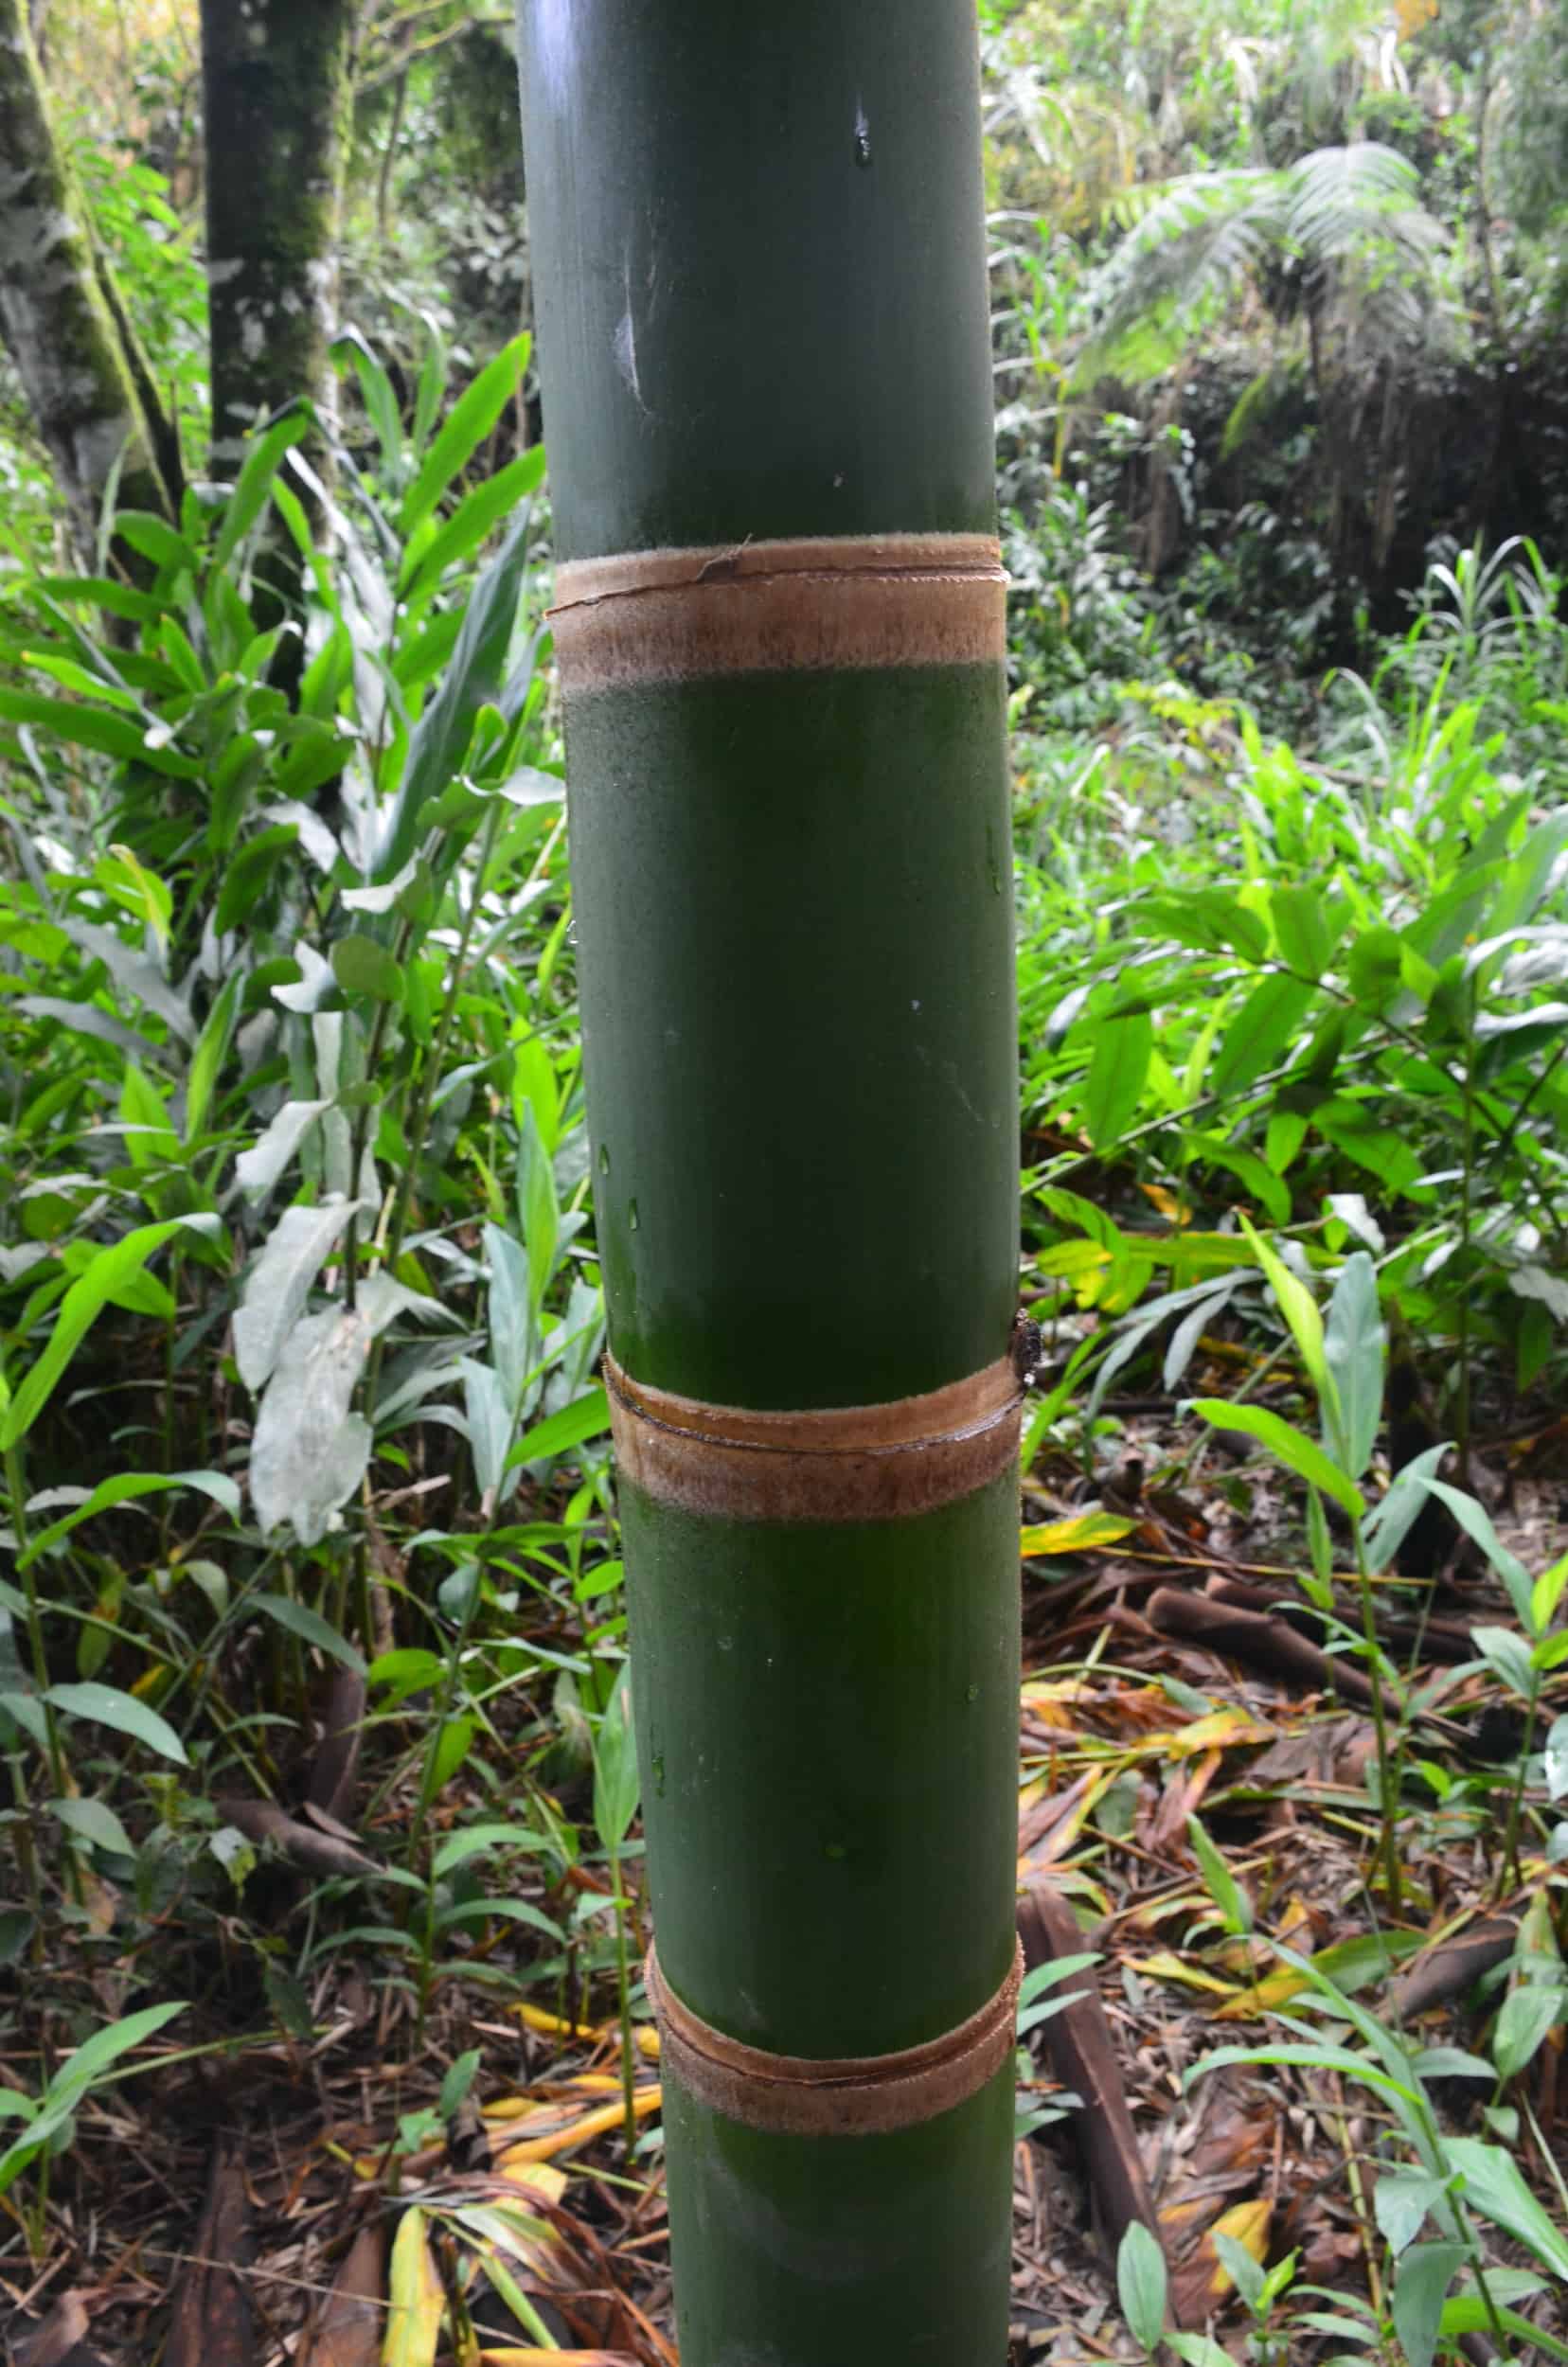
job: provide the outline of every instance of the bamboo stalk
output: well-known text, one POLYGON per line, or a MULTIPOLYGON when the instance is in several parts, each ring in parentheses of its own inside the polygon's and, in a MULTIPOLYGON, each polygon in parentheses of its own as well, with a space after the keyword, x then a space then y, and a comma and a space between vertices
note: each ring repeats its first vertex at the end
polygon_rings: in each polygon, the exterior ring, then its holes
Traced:
POLYGON ((923 2357, 1004 2358, 1010 2228, 1011 2050, 1018 1659, 1017 1385, 1007 1353, 1016 1283, 1017 1131, 1001 573, 996 551, 975 30, 970 0, 521 0, 520 35, 533 258, 559 555, 557 617, 597 1217, 605 1284, 664 2058, 668 2180, 683 2366, 860 2367, 923 2357))

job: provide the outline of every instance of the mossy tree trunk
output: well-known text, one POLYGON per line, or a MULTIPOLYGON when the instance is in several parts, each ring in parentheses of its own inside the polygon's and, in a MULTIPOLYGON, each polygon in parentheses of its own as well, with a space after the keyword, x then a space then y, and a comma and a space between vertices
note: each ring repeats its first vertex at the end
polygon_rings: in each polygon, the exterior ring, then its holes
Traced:
POLYGON ((665 2127, 682 2367, 1003 2366, 1009 2269, 1018 1657, 1016 1283, 1018 1161, 1002 578, 997 543, 973 0, 521 0, 519 19, 533 263, 558 547, 556 642, 564 702, 578 955, 656 1958, 648 1970, 664 2034, 665 2127))
POLYGON ((335 312, 336 246, 348 133, 349 63, 354 14, 349 0, 201 0, 214 462, 221 473, 234 465, 245 433, 258 418, 322 393, 335 312))
POLYGON ((167 510, 178 490, 170 431, 157 411, 144 367, 100 280, 85 212, 52 128, 26 0, 0 0, 0 332, 11 355, 67 507, 73 542, 83 560, 93 554, 103 500, 118 469, 118 506, 167 510))

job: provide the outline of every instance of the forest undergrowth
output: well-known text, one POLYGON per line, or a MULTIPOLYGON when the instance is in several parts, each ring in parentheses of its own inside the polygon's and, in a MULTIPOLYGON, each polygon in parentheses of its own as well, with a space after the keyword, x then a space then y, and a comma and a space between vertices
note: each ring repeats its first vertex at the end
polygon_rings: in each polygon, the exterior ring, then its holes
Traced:
MULTIPOLYGON (((179 522, 123 513, 93 576, 53 573, 26 552, 0 588, 0 1431, 5 1508, 0 1698, 9 1881, 1 1915, 0 2265, 19 2359, 277 2361, 671 2360, 655 2038, 637 1972, 647 1937, 578 1022, 542 452, 490 463, 527 365, 518 339, 454 395, 438 338, 403 384, 354 336, 335 356, 363 435, 316 480, 292 418, 258 436, 235 484, 188 491, 179 522), (312 601, 293 701, 270 681, 283 636, 258 572, 281 537, 297 548, 312 601)), ((1020 2023, 1015 2358, 1277 2361, 1568 2358, 1568 2207, 1558 2109, 1568 1785, 1568 1427, 1563 1420, 1568 645, 1558 577, 1530 544, 1449 555, 1367 667, 1248 703, 1185 663, 1181 636, 1060 478, 1010 516, 1025 1297, 1045 1344, 1024 1442, 1020 1909, 1032 1966, 1020 2023)))

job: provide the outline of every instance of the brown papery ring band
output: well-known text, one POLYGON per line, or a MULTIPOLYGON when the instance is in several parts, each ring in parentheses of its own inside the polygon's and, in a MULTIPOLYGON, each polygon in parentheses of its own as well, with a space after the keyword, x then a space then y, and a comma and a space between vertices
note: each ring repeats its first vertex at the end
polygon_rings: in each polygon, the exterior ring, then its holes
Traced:
POLYGON ((645 1977, 659 2026, 662 2066, 700 2103, 744 2126, 774 2134, 835 2137, 887 2133, 932 2120, 978 2093, 1006 2063, 1014 2044, 1023 1956, 1019 1948, 1002 1986, 978 2012, 935 2040, 897 2053, 860 2058, 815 2059, 775 2055, 739 2043, 697 2018, 662 1981, 652 1948, 645 1963, 645 1977))
POLYGON ((608 1354, 604 1361, 616 1459, 621 1475, 652 1498, 696 1513, 735 1520, 839 1522, 882 1521, 925 1513, 972 1494, 1017 1462, 1022 1390, 1010 1357, 935 1392, 867 1406, 796 1412, 756 1411, 710 1404, 637 1383, 608 1354))
POLYGON ((635 684, 697 680, 741 673, 881 669, 914 667, 999 665, 1005 660, 1007 578, 995 538, 963 534, 815 538, 629 553, 563 563, 557 572, 557 602, 549 613, 563 694, 569 699, 635 684))

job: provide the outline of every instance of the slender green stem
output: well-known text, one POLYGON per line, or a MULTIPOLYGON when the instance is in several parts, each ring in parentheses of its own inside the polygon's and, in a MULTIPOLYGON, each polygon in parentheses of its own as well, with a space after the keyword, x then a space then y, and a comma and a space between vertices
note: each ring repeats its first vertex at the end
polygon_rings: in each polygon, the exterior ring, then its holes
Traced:
POLYGON ((1402 1888, 1397 1843, 1397 1771, 1389 1749, 1381 1649, 1377 1639, 1375 1607, 1361 1521, 1352 1522, 1356 1567, 1375 1734, 1380 1796, 1381 1836, 1389 1901, 1396 1913, 1401 1905, 1402 1888))
POLYGON ((11 1525, 21 1570, 33 1678, 42 1700, 46 1753, 55 1797, 66 1795, 66 1770, 58 1721, 47 1697, 50 1682, 41 1605, 37 1584, 36 1565, 27 1559, 28 1532, 26 1508, 27 1499, 23 1461, 20 1447, 8 1449, 5 1460, 11 1525))
MULTIPOLYGON (((1470 980, 1462 1087, 1463 1130, 1460 1231, 1461 1255, 1468 1279, 1472 1226, 1472 1198, 1475 1154, 1474 1095, 1475 984, 1470 980)), ((1471 1322, 1470 1293, 1468 1288, 1460 1292, 1458 1310, 1457 1376, 1455 1409, 1455 1433, 1459 1486, 1468 1490, 1470 1485, 1471 1322)))
POLYGON ((627 1904, 623 1888, 619 1849, 612 1846, 608 1852, 614 1895, 618 2014, 620 2030, 621 2075, 624 2114, 623 2122, 625 2159, 629 2169, 633 2165, 637 2138, 634 2091, 635 2087, 633 2034, 630 2008, 630 1980, 626 1925, 627 1904))
POLYGON ((1520 1879, 1518 1842, 1529 1758, 1533 1748, 1539 1710, 1540 1687, 1537 1680, 1528 1698, 1517 1775, 1510 1796, 1503 1849, 1494 1889, 1494 1903, 1501 1898, 1510 1880, 1516 1885, 1520 1879))

